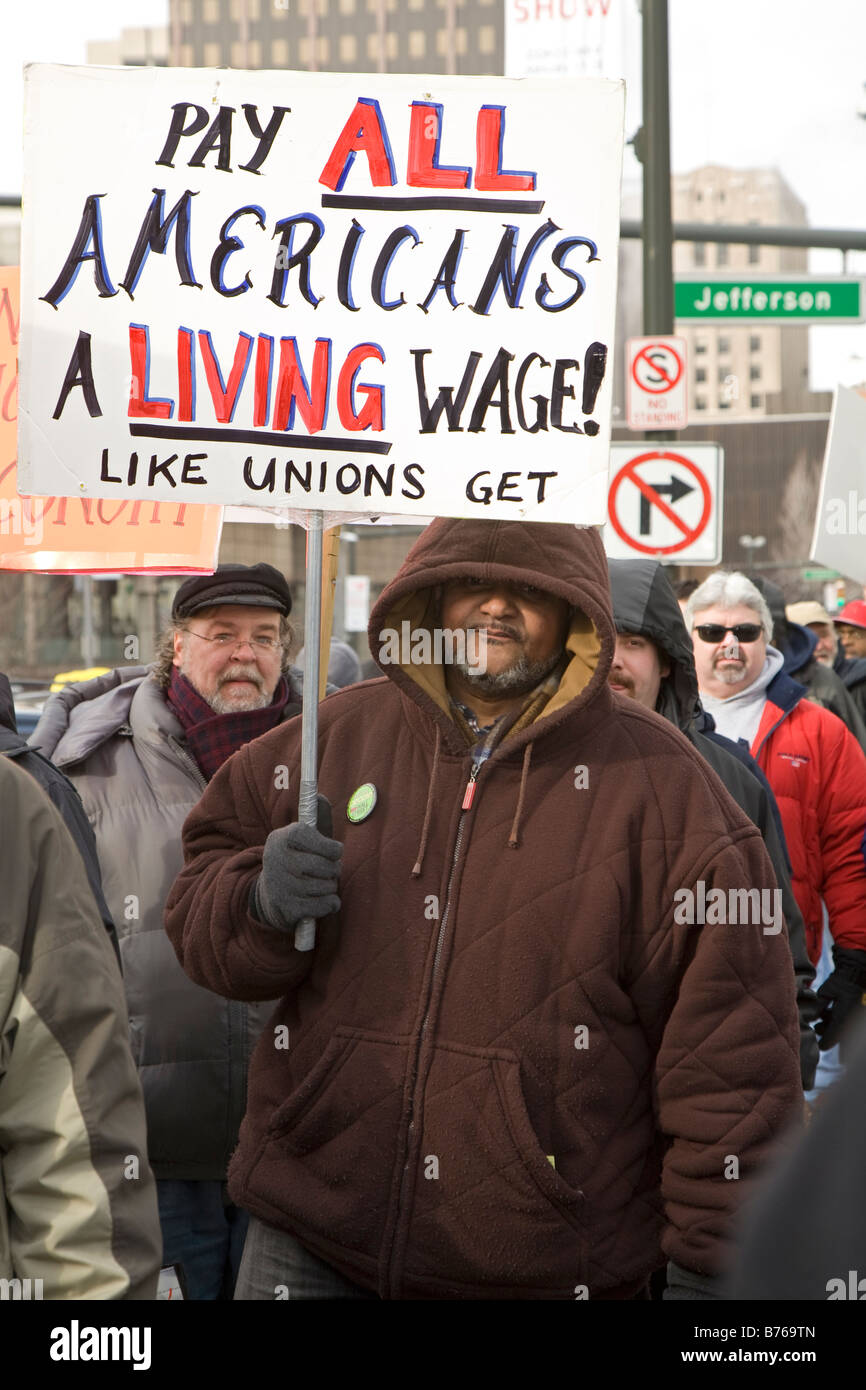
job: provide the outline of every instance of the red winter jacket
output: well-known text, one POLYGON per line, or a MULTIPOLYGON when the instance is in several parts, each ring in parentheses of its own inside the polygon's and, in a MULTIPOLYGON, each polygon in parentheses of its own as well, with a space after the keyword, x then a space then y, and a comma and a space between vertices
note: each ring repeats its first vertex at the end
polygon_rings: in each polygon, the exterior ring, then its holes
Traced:
POLYGON ((768 685, 767 700, 751 751, 770 782, 780 808, 792 869, 792 885, 806 925, 807 945, 813 963, 817 963, 821 950, 822 923, 821 898, 826 902, 832 935, 837 945, 866 951, 866 757, 852 734, 836 716, 805 698, 806 690, 782 672, 768 685))

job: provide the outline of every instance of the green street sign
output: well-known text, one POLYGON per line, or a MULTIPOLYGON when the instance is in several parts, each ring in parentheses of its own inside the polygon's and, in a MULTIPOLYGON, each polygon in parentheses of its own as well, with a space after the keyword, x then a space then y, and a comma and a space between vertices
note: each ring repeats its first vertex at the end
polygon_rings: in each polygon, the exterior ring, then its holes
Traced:
POLYGON ((837 580, 842 577, 837 571, 826 568, 814 568, 816 569, 805 568, 802 572, 803 579, 807 581, 832 581, 837 580))
POLYGON ((854 277, 800 278, 784 277, 720 278, 691 275, 677 280, 674 287, 674 317, 678 322, 697 323, 708 321, 755 323, 825 323, 850 324, 864 321, 866 304, 863 293, 863 280, 854 277))

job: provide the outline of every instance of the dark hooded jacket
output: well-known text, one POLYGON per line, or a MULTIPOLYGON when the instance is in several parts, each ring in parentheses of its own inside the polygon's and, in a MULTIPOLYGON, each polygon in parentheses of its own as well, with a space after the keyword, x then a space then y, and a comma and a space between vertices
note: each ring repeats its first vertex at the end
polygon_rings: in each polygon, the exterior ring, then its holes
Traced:
POLYGON ((15 761, 37 781, 58 810, 80 853, 99 913, 109 935, 119 962, 120 956, 115 927, 104 896, 94 834, 77 791, 65 775, 37 751, 31 748, 17 730, 12 689, 7 676, 0 672, 0 753, 15 761))
POLYGON ((838 675, 859 712, 864 723, 866 723, 866 658, 850 658, 846 656, 840 643, 832 669, 838 675))
POLYGON ((779 809, 769 783, 745 744, 739 744, 715 732, 712 717, 701 708, 692 642, 663 564, 651 559, 611 559, 609 565, 614 621, 618 631, 636 633, 651 639, 670 661, 670 674, 662 679, 656 709, 686 736, 709 763, 740 806, 761 831, 782 893, 782 904, 792 954, 801 1027, 801 1068, 804 1091, 812 1088, 818 1059, 818 1039, 811 1025, 820 1015, 820 1004, 810 986, 815 973, 807 951, 804 922, 790 883, 790 868, 779 809))
POLYGON ((343 842, 339 913, 320 922, 314 951, 297 953, 292 937, 251 917, 249 905, 269 831, 298 819, 300 721, 273 731, 241 750, 216 774, 184 829, 185 866, 169 897, 165 924, 184 967, 199 984, 236 997, 284 996, 252 1060, 248 1108, 228 1182, 233 1201, 295 1237, 345 1276, 386 1298, 628 1298, 667 1257, 698 1273, 717 1273, 743 1184, 725 1178, 726 1155, 736 1153, 744 1180, 764 1163, 776 1137, 802 1111, 796 1010, 787 941, 757 929, 680 925, 676 894, 776 884, 760 835, 689 743, 657 715, 611 692, 607 680, 615 639, 603 548, 596 530, 563 525, 438 520, 426 529, 372 610, 370 648, 380 652, 383 632, 437 625, 434 587, 456 577, 529 584, 564 598, 574 611, 559 686, 539 714, 515 725, 484 763, 451 713, 442 665, 383 665, 388 677, 338 692, 319 708, 319 788, 332 804, 336 837, 343 842), (349 822, 346 802, 363 783, 374 783, 378 799, 366 819, 349 822), (274 765, 289 768, 289 787, 275 786, 274 765), (463 809, 471 777, 476 795, 463 809))
POLYGON ((863 1301, 866 1296, 866 1204, 863 1200, 863 1177, 866 1166, 866 1022, 861 1021, 850 1042, 851 1050, 843 1076, 828 1090, 799 1144, 778 1163, 771 1166, 741 1216, 742 1253, 727 1293, 737 1301, 863 1301))

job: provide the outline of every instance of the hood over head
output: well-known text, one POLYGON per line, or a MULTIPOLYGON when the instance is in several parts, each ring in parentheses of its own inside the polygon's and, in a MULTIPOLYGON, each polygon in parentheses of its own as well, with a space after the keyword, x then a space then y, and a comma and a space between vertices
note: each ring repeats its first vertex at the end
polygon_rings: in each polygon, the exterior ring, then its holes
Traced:
POLYGON ((700 712, 700 704, 692 641, 668 576, 661 562, 648 559, 612 559, 608 560, 614 619, 617 632, 635 633, 651 639, 670 661, 671 673, 662 679, 656 711, 682 730, 687 730, 700 712))
POLYGON ((811 660, 818 641, 817 636, 808 628, 790 619, 787 614, 784 592, 777 584, 761 575, 749 574, 749 579, 761 593, 767 603, 773 621, 772 646, 782 653, 783 661, 782 671, 790 676, 801 670, 811 660))
POLYGON ((597 528, 550 523, 437 518, 417 539, 395 578, 386 586, 372 610, 369 627, 370 649, 384 673, 436 719, 441 728, 452 724, 443 666, 435 662, 394 664, 382 659, 383 633, 425 630, 432 635, 439 622, 436 587, 454 579, 470 577, 531 585, 564 599, 573 610, 565 646, 568 659, 558 688, 536 720, 533 730, 543 721, 559 722, 556 717, 579 698, 586 703, 605 686, 614 651, 614 637, 605 555, 597 528))
POLYGON ((783 671, 793 676, 811 661, 818 643, 817 635, 811 629, 786 619, 786 639, 783 647, 777 647, 782 653, 784 661, 783 671))
POLYGON ((773 622, 773 630, 770 643, 778 650, 784 650, 788 643, 788 622, 784 591, 772 581, 759 574, 751 573, 747 577, 759 591, 766 602, 773 622))

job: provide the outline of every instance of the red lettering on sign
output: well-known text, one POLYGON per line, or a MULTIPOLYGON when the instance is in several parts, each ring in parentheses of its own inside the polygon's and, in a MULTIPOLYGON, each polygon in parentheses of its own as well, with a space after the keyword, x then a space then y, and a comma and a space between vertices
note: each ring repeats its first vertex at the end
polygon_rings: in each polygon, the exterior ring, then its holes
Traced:
POLYGON ((530 191, 536 188, 536 175, 532 172, 502 172, 502 147, 505 119, 505 107, 492 105, 482 107, 478 114, 476 132, 476 144, 477 156, 474 186, 481 191, 530 191))
POLYGON ((438 103, 413 102, 411 110, 407 170, 407 184, 412 187, 424 187, 436 189, 464 189, 468 187, 472 170, 465 166, 443 167, 438 163, 443 107, 438 103))
POLYGON ((147 397, 149 374, 149 334, 146 326, 130 324, 129 331, 131 374, 130 395, 127 415, 147 418, 166 419, 171 418, 174 403, 169 400, 151 399, 147 397))
POLYGON ((287 430, 293 426, 295 404, 309 433, 314 434, 322 429, 326 418, 329 386, 331 343, 329 339, 317 339, 313 357, 312 385, 308 386, 299 357, 296 338, 281 338, 280 343, 280 361, 272 426, 274 430, 287 430))
POLYGON ((354 409, 355 379, 363 361, 372 357, 381 362, 385 362, 385 354, 377 344, 363 343, 352 349, 348 354, 339 375, 337 390, 337 403, 340 420, 345 429, 359 431, 369 428, 378 431, 383 430, 383 388, 365 383, 359 385, 356 390, 367 398, 357 414, 354 409))
POLYGON ((367 155, 371 183, 375 186, 393 186, 397 181, 387 132, 378 101, 367 98, 360 98, 337 140, 318 181, 336 192, 342 188, 358 151, 367 155))

